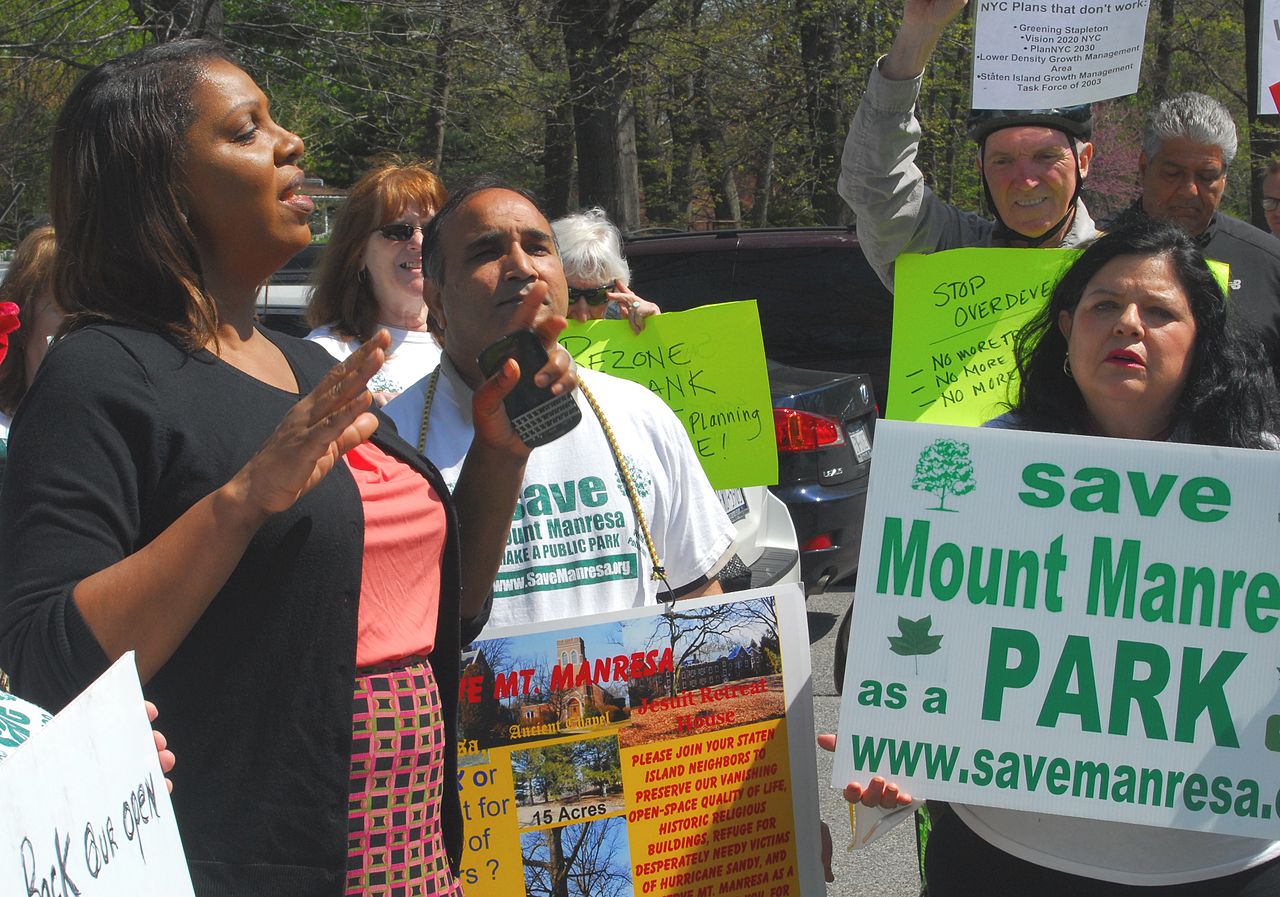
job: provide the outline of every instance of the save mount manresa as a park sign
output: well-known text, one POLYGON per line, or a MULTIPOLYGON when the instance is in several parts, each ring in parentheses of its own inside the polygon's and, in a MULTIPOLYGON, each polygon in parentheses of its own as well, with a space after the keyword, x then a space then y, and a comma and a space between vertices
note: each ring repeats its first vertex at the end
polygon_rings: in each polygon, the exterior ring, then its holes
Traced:
POLYGON ((872 476, 833 784, 881 773, 921 797, 1270 838, 1280 833, 1280 650, 1273 631, 1280 616, 1280 582, 1273 545, 1280 534, 1280 492, 1258 487, 1275 481, 1280 458, 1276 453, 889 422, 877 430, 877 460, 872 476))

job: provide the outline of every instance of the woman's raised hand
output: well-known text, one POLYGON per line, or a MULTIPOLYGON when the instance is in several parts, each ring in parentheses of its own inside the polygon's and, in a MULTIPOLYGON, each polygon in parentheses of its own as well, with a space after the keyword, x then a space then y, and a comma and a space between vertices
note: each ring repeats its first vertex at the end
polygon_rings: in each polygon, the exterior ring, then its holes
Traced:
POLYGON ((365 385, 383 365, 391 337, 385 330, 381 330, 342 363, 335 365, 313 390, 293 407, 259 450, 228 485, 250 511, 263 519, 288 508, 326 476, 345 452, 367 440, 379 426, 377 419, 369 410, 372 398, 365 385))

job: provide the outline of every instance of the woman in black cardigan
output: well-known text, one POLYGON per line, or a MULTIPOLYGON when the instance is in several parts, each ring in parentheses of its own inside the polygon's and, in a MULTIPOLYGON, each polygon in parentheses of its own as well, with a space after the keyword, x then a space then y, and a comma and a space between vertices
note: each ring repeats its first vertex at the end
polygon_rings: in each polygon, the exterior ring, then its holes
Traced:
MULTIPOLYGON (((164 707, 170 744, 182 757, 174 800, 196 889, 201 895, 455 894, 461 843, 453 743, 459 649, 482 626, 528 452, 506 420, 501 401, 519 377, 513 361, 476 393, 477 440, 452 500, 435 470, 371 411, 366 382, 381 366, 388 341, 380 333, 337 368, 318 346, 263 331, 253 322, 257 285, 309 241, 310 201, 300 194, 302 140, 273 122, 258 86, 213 43, 189 41, 153 46, 97 67, 73 89, 54 136, 51 202, 59 242, 54 289, 70 316, 69 333, 54 346, 14 422, 0 512, 0 661, 18 694, 57 710, 126 650, 134 650, 147 695, 164 707), (420 760, 430 776, 404 794, 378 795, 371 769, 386 744, 370 735, 371 690, 387 689, 413 703, 414 712, 391 721, 420 760), (415 514, 402 526, 376 514, 384 483, 396 483, 415 514), (417 828, 386 833, 389 814, 373 812, 386 799, 426 818, 417 828), (406 864, 370 846, 388 838, 418 860, 406 864)), ((567 355, 555 349, 539 377, 559 393, 573 385, 567 355)), ((549 344, 562 323, 558 320, 541 328, 549 344)))

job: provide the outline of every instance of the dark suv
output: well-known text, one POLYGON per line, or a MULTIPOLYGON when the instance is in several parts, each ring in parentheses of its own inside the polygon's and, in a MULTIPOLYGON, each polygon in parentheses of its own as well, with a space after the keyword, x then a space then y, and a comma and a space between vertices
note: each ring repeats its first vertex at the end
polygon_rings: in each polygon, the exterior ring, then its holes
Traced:
POLYGON ((772 489, 789 506, 800 546, 803 579, 812 593, 857 570, 877 396, 883 401, 888 381, 892 298, 865 260, 852 228, 805 228, 673 233, 629 238, 624 250, 632 269, 631 288, 669 312, 738 299, 757 299, 770 375, 779 451, 779 484, 772 489))

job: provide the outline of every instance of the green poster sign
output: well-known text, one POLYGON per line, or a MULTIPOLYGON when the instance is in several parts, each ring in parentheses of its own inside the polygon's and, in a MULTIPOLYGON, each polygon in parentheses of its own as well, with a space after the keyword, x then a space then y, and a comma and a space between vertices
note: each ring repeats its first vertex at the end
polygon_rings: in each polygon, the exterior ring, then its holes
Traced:
MULTIPOLYGON (((1016 395, 1018 381, 1013 350, 1016 332, 1044 306, 1062 273, 1079 254, 1081 250, 1047 249, 971 248, 927 254, 904 253, 896 260, 895 295, 887 419, 976 426, 1004 412, 1016 395)), ((1229 266, 1211 260, 1210 266, 1228 296, 1229 266)))
POLYGON ((581 365, 644 385, 664 400, 681 421, 714 489, 776 484, 777 480, 777 457, 767 370, 756 301, 740 301, 707 306, 683 312, 667 313, 647 318, 645 329, 637 336, 626 321, 571 322, 559 340, 581 365))

